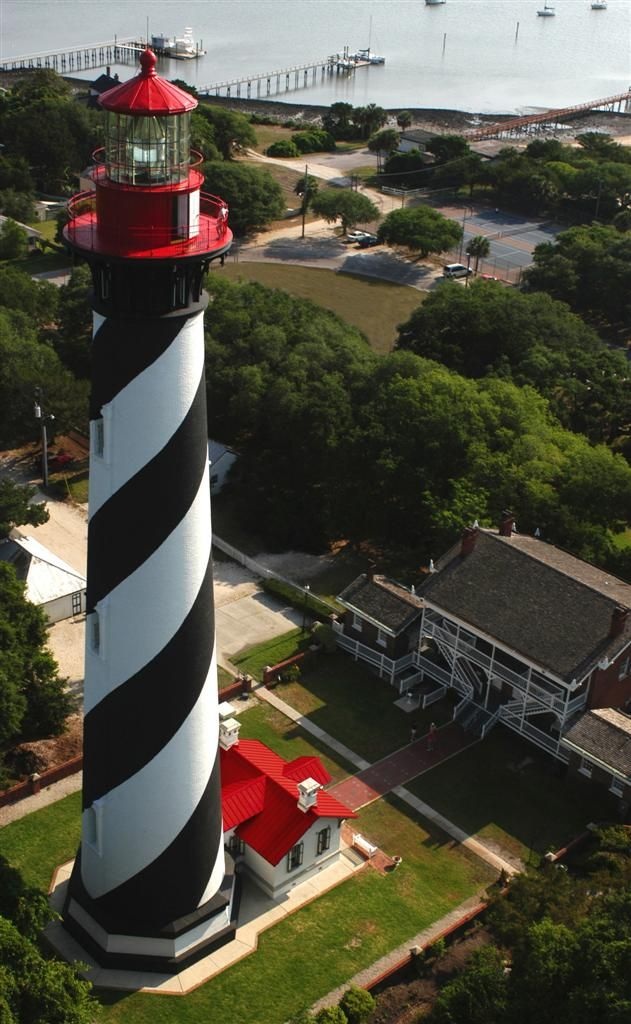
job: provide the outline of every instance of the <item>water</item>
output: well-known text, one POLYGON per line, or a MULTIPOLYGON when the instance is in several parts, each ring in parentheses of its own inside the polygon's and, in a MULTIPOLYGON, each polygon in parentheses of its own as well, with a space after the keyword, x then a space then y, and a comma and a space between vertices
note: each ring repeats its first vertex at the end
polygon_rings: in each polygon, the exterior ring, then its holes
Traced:
MULTIPOLYGON (((591 11, 590 0, 553 0, 557 16, 543 19, 535 13, 544 0, 449 0, 442 6, 426 6, 423 0, 184 0, 108 0, 0 0, 0 56, 18 55, 132 36, 145 39, 148 34, 181 35, 187 24, 209 53, 197 61, 160 61, 159 72, 167 78, 181 77, 198 88, 231 78, 281 69, 325 57, 349 45, 352 50, 368 46, 386 57, 386 65, 357 70, 350 78, 333 77, 315 86, 295 89, 270 96, 289 102, 327 105, 341 99, 357 106, 373 102, 387 108, 416 107, 463 109, 478 112, 527 112, 533 109, 565 106, 623 92, 631 85, 631 3, 627 0, 610 0, 607 11, 591 11)), ((114 67, 124 81, 134 73, 130 66, 114 67)), ((95 78, 98 72, 78 72, 78 77, 95 78)))

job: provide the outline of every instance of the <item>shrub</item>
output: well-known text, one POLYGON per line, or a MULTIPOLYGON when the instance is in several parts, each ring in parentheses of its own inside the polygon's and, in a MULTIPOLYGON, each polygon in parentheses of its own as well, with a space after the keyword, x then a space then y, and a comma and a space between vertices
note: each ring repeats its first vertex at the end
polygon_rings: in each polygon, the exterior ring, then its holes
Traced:
POLYGON ((272 579, 262 581, 262 589, 266 592, 281 598, 299 611, 306 610, 310 617, 319 619, 326 622, 333 609, 318 599, 315 595, 303 593, 301 589, 279 580, 272 579))
POLYGON ((293 140, 286 139, 284 140, 280 140, 272 144, 266 151, 267 155, 273 157, 282 157, 289 158, 299 156, 300 152, 293 140))
POLYGON ((325 1007, 316 1014, 315 1019, 316 1024, 348 1024, 348 1020, 342 1009, 338 1006, 332 1007, 325 1007))
POLYGON ((297 132, 293 136, 293 142, 301 154, 302 153, 325 151, 330 151, 335 149, 335 140, 331 134, 321 129, 313 128, 297 132))
POLYGON ((368 991, 356 986, 352 986, 344 993, 339 1005, 345 1014, 349 1024, 361 1024, 368 1018, 375 1008, 375 1001, 372 995, 368 991))

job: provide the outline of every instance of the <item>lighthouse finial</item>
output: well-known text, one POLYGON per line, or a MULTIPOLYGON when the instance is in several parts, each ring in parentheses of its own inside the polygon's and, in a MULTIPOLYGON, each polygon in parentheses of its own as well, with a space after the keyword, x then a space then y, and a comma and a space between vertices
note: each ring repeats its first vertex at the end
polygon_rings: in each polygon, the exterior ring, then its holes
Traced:
POLYGON ((140 55, 141 75, 144 77, 156 76, 156 69, 157 59, 155 53, 150 48, 146 48, 140 55))

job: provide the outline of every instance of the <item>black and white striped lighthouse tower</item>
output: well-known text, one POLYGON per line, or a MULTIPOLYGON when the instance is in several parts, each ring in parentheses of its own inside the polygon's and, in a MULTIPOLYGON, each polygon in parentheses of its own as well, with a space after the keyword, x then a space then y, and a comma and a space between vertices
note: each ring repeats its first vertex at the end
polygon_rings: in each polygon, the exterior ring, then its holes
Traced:
POLYGON ((234 935, 234 876, 223 847, 220 793, 203 325, 206 298, 201 282, 211 260, 222 257, 232 244, 224 201, 201 193, 200 155, 190 151, 190 120, 195 98, 156 76, 154 53, 143 52, 139 76, 105 93, 99 100, 106 112, 105 148, 95 153, 94 190, 72 198, 65 235, 67 243, 89 263, 92 272, 94 321, 89 510, 84 749, 84 793, 81 849, 74 868, 64 911, 65 925, 102 965, 176 972, 234 935))

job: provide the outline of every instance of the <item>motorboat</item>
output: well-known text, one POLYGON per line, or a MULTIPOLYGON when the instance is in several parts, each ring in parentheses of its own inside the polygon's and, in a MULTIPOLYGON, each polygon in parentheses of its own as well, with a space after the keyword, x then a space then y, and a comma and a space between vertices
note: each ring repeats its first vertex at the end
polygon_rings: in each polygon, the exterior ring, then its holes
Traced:
POLYGON ((555 16, 555 9, 551 5, 545 4, 542 9, 537 10, 537 15, 541 17, 551 17, 555 16))
POLYGON ((607 4, 606 0, 595 0, 591 4, 591 10, 603 10, 607 9, 607 4))
POLYGON ((357 62, 361 62, 376 65, 381 65, 385 64, 385 57, 371 53, 370 48, 362 49, 353 54, 349 54, 349 59, 357 62))
POLYGON ((425 0, 425 4, 429 6, 433 6, 442 4, 446 3, 446 0, 425 0))
POLYGON ((186 27, 182 37, 152 36, 151 44, 152 48, 162 55, 175 59, 194 59, 207 53, 195 43, 193 36, 193 31, 191 27, 186 27))

